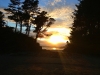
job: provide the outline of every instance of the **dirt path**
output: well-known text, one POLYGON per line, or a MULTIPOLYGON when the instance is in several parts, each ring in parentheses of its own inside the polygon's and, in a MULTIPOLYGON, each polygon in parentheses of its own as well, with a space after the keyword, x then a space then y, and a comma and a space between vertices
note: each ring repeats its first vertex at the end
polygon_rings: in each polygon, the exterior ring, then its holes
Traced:
POLYGON ((57 52, 44 51, 42 52, 37 53, 23 54, 24 53, 16 54, 0 55, 0 75, 100 75, 100 59, 96 57, 92 57, 76 54, 71 54, 65 53, 61 51, 57 52))

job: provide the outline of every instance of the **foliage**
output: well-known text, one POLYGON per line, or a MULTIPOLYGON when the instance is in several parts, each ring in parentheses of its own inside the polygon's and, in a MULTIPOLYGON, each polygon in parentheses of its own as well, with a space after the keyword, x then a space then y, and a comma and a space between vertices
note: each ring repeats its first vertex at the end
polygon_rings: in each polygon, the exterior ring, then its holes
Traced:
POLYGON ((37 14, 39 11, 38 5, 39 1, 37 0, 25 0, 23 3, 22 8, 25 14, 24 19, 24 25, 28 28, 26 30, 26 34, 28 34, 29 36, 30 29, 32 22, 34 19, 33 15, 34 17, 36 13, 37 14))
POLYGON ((37 16, 33 22, 36 26, 35 30, 33 31, 36 32, 37 32, 36 38, 37 38, 39 33, 44 32, 46 31, 49 26, 50 28, 50 25, 54 23, 55 19, 53 18, 51 18, 47 16, 47 12, 43 11, 41 13, 40 12, 38 16, 37 14, 37 16), (43 30, 43 28, 44 28, 44 29, 43 30))
MULTIPOLYGON (((96 2, 88 0, 79 0, 80 2, 79 6, 78 4, 77 6, 76 4, 77 10, 76 9, 74 13, 73 13, 75 17, 74 18, 74 22, 72 27, 71 38, 70 39, 72 42, 80 40, 83 41, 81 40, 85 40, 85 38, 89 40, 91 37, 97 38, 99 37, 95 37, 93 36, 100 35, 100 31, 99 33, 100 29, 100 16, 99 15, 100 9, 97 8, 100 7, 100 5, 98 3, 99 0, 96 1, 96 2)), ((96 40, 95 38, 94 42, 96 40)))
POLYGON ((71 36, 69 38, 71 42, 71 44, 74 44, 76 46, 82 48, 80 49, 85 48, 89 47, 87 48, 92 49, 94 47, 95 49, 99 49, 100 39, 100 9, 97 7, 100 7, 99 0, 94 1, 92 0, 93 1, 89 0, 78 0, 81 2, 77 5, 76 6, 77 9, 73 12, 74 17, 73 15, 73 17, 74 21, 72 27, 71 26, 72 31, 71 32, 71 36))
POLYGON ((11 3, 9 3, 8 8, 4 9, 4 10, 8 12, 9 16, 8 15, 8 19, 12 20, 16 22, 15 32, 16 32, 18 23, 22 24, 20 26, 20 32, 22 32, 22 26, 23 14, 22 10, 20 4, 21 6, 21 4, 20 0, 10 0, 11 3))

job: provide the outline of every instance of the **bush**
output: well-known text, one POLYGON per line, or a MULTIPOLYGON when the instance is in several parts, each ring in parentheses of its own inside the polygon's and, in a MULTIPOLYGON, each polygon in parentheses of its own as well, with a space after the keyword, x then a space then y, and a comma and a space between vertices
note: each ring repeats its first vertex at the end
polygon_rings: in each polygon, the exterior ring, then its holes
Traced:
POLYGON ((68 44, 64 50, 66 51, 64 52, 77 53, 90 55, 100 55, 100 44, 96 44, 90 43, 92 44, 86 43, 82 44, 68 44))

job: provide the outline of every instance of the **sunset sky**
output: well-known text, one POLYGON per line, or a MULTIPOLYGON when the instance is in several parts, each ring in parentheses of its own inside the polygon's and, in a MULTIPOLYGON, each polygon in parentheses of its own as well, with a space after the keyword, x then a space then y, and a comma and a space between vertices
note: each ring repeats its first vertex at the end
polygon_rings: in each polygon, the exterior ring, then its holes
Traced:
MULTIPOLYGON (((39 0, 39 6, 41 9, 42 10, 47 11, 49 15, 55 19, 56 21, 49 29, 48 31, 50 31, 54 34, 52 35, 59 37, 57 36, 62 36, 58 38, 62 38, 61 37, 65 38, 65 40, 68 40, 67 36, 69 36, 70 31, 69 27, 71 27, 73 20, 71 17, 72 15, 72 13, 75 8, 75 4, 79 3, 78 2, 78 0, 39 0)), ((3 10, 4 7, 5 9, 8 5, 9 2, 10 4, 10 0, 0 0, 0 10, 4 11, 3 10)), ((46 45, 44 46, 48 46, 47 42, 41 40, 41 43, 39 40, 39 42, 42 46, 46 45)), ((56 46, 63 46, 66 44, 62 42, 62 44, 56 46)), ((50 43, 49 46, 51 46, 50 43)), ((9 24, 11 25, 10 22, 9 24)))

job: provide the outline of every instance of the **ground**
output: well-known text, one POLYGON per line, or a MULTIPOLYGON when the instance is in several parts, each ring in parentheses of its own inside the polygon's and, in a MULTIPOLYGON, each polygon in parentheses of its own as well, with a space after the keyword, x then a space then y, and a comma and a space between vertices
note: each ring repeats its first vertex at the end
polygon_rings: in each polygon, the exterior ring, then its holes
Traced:
POLYGON ((80 54, 63 52, 64 51, 42 51, 38 52, 24 53, 23 52, 21 53, 16 53, 4 54, 0 55, 0 75, 100 75, 100 61, 99 57, 89 56, 84 55, 80 54))

